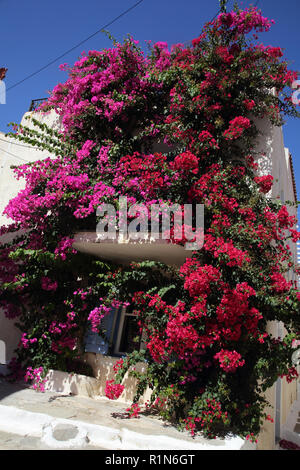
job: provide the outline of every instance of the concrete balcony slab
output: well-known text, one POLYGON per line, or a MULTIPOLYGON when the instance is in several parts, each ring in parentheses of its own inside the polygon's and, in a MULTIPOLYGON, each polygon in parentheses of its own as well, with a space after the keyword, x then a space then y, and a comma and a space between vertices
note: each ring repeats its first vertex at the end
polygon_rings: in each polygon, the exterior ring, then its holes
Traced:
POLYGON ((96 232, 78 232, 74 238, 73 247, 80 252, 84 253, 123 264, 128 264, 134 262, 149 260, 161 262, 165 264, 180 267, 187 259, 191 257, 193 252, 192 250, 187 250, 184 246, 172 243, 167 240, 160 238, 155 238, 135 240, 125 239, 117 235, 116 239, 101 239, 96 232))

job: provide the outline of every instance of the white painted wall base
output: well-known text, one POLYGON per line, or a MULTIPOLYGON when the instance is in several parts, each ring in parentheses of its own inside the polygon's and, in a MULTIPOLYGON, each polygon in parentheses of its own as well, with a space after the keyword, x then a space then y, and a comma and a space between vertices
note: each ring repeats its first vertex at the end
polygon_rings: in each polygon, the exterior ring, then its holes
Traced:
POLYGON ((296 424, 299 420, 300 404, 300 399, 299 399, 295 401, 294 401, 289 414, 286 422, 284 426, 282 426, 282 433, 281 438, 294 443, 300 446, 300 433, 295 432, 294 429, 296 424))
POLYGON ((201 442, 192 442, 185 440, 183 436, 179 439, 163 435, 155 435, 139 433, 129 430, 123 426, 120 428, 113 428, 69 419, 55 418, 46 414, 30 412, 11 406, 0 405, 0 430, 20 435, 40 437, 43 442, 50 446, 57 447, 59 443, 52 438, 52 433, 57 425, 67 426, 71 424, 77 427, 79 431, 78 436, 79 440, 71 440, 69 447, 67 441, 61 444, 61 448, 73 447, 79 445, 84 446, 87 442, 91 445, 102 447, 112 450, 188 450, 192 451, 207 450, 256 450, 255 445, 235 436, 224 439, 222 445, 216 445, 214 440, 201 439, 201 442))
POLYGON ((50 370, 46 377, 46 381, 45 388, 47 391, 58 392, 68 395, 69 394, 88 397, 93 398, 99 395, 100 382, 95 378, 73 373, 70 373, 53 370, 50 370))

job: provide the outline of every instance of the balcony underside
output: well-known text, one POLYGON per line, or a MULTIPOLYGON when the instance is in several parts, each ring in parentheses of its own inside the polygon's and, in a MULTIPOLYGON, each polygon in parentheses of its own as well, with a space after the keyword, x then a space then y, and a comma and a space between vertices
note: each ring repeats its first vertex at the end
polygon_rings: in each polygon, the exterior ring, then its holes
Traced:
POLYGON ((187 258, 191 257, 192 251, 186 250, 184 246, 170 243, 166 240, 162 239, 152 240, 136 240, 123 241, 118 237, 112 240, 100 240, 95 232, 80 232, 75 235, 74 240, 73 247, 80 252, 91 255, 118 263, 125 264, 147 260, 158 261, 168 265, 181 266, 187 258))

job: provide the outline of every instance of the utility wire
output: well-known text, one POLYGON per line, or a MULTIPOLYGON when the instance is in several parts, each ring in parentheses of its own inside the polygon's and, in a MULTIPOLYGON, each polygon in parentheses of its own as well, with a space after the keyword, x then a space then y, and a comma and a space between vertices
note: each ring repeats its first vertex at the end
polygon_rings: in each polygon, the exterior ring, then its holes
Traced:
POLYGON ((219 10, 218 11, 215 15, 210 21, 210 22, 214 21, 219 13, 221 13, 221 9, 219 10))
POLYGON ((42 67, 11 86, 6 89, 6 92, 16 87, 44 70, 73 51, 86 42, 101 32, 108 27, 127 14, 135 8, 145 0, 140 0, 132 6, 120 14, 101 28, 71 48, 42 67))
MULTIPOLYGON (((86 42, 101 32, 106 28, 110 26, 122 17, 134 9, 145 0, 139 0, 139 1, 106 24, 100 29, 86 38, 51 61, 42 67, 11 86, 6 89, 6 92, 14 88, 36 75, 44 70, 73 51, 86 42)), ((212 22, 217 16, 221 11, 220 9, 210 21, 212 22)), ((254 7, 258 7, 257 6, 260 0, 256 0, 254 7)))
MULTIPOLYGON (((183 43, 184 47, 188 47, 191 46, 192 42, 192 40, 187 40, 189 41, 186 41, 183 43)), ((211 23, 216 18, 219 13, 221 13, 221 9, 219 9, 215 15, 208 23, 211 23)))
POLYGON ((18 156, 11 153, 6 150, 5 150, 0 147, 0 153, 3 152, 15 158, 23 161, 27 163, 30 163, 30 160, 27 160, 23 158, 18 156))
MULTIPOLYGON (((0 138, 0 141, 11 144, 16 145, 22 147, 33 149, 34 149, 36 148, 30 145, 27 145, 21 144, 17 142, 10 141, 0 138)), ((14 137, 8 136, 12 138, 14 137)), ((0 149, 1 151, 1 147, 0 149)))

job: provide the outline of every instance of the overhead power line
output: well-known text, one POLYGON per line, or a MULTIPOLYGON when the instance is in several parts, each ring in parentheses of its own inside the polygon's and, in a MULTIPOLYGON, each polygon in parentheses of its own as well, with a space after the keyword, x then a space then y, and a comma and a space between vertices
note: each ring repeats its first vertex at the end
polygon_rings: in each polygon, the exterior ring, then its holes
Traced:
POLYGON ((34 76, 38 74, 56 62, 64 57, 95 36, 124 16, 134 9, 145 0, 140 0, 106 24, 100 29, 95 32, 77 44, 43 66, 34 72, 7 88, 6 91, 8 91, 16 87, 34 76))
MULTIPOLYGON (((0 146, 0 155, 1 153, 2 152, 10 156, 23 161, 27 163, 30 163, 30 160, 27 160, 12 153, 8 151, 3 149, 0 146)), ((1 165, 1 161, 0 163, 1 165)))
MULTIPOLYGON (((34 72, 15 83, 7 88, 6 92, 18 86, 29 79, 43 71, 67 55, 72 52, 86 42, 101 32, 106 28, 110 26, 122 17, 124 16, 134 9, 145 0, 140 0, 133 5, 106 24, 100 29, 81 41, 77 44, 46 64, 34 72)), ((220 8, 211 21, 213 21, 216 17, 221 11, 220 8)), ((261 0, 256 0, 254 7, 256 7, 261 0)))
MULTIPOLYGON (((207 23, 209 23, 213 22, 216 18, 219 13, 221 13, 221 9, 219 9, 212 19, 207 23)), ((191 46, 192 42, 192 40, 187 40, 189 41, 186 41, 182 44, 186 47, 187 47, 191 46)))
MULTIPOLYGON (((28 145, 17 143, 19 142, 15 142, 8 140, 7 140, 0 138, 0 141, 14 145, 15 145, 26 148, 35 149, 32 145, 28 145)), ((0 149, 2 150, 1 147, 0 149)))

